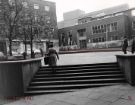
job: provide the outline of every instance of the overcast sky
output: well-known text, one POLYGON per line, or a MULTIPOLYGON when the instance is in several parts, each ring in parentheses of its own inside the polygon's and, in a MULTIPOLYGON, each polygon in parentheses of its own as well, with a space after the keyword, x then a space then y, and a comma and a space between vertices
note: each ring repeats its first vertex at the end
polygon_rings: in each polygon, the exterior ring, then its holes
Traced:
POLYGON ((52 1, 56 2, 56 7, 57 17, 57 21, 62 21, 63 19, 63 13, 66 12, 71 11, 76 9, 80 9, 86 12, 87 13, 103 9, 119 5, 123 4, 127 4, 125 3, 129 4, 129 7, 135 7, 135 0, 49 0, 47 1, 52 1))

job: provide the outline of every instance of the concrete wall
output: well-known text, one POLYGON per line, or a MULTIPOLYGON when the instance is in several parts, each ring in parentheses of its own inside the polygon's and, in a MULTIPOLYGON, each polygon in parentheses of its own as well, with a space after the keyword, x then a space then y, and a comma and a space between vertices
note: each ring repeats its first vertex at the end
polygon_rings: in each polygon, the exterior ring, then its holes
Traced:
POLYGON ((9 96, 23 96, 26 89, 35 73, 39 68, 40 65, 41 67, 41 59, 37 58, 39 59, 24 60, 20 61, 6 61, 0 62, 0 96, 4 97, 9 96))
POLYGON ((127 82, 131 84, 131 85, 135 85, 135 55, 117 55, 116 58, 117 56, 117 61, 122 71, 124 72, 127 82))

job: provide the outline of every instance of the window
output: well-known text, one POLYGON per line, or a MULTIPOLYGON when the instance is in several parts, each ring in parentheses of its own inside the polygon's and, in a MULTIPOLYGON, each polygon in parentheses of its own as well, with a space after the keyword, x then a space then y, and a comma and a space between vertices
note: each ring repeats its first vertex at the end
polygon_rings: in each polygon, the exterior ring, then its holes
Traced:
POLYGON ((38 4, 34 4, 34 9, 39 9, 39 5, 38 4))
POLYGON ((99 40, 97 41, 102 42, 102 39, 100 38, 97 39, 99 40))
POLYGON ((13 1, 12 0, 8 0, 9 4, 12 5, 13 5, 13 1))
POLYGON ((78 29, 78 33, 80 37, 86 36, 85 35, 86 29, 80 29, 79 31, 78 29))
POLYGON ((102 42, 104 42, 106 40, 105 37, 102 37, 102 42))
POLYGON ((104 25, 104 32, 106 32, 106 27, 108 26, 104 25))
POLYGON ((113 22, 115 23, 111 23, 110 30, 110 32, 117 31, 117 22, 113 22))
POLYGON ((23 7, 28 8, 28 6, 27 2, 22 2, 23 7))
POLYGON ((98 33, 100 33, 101 32, 100 27, 99 25, 98 27, 98 33))
POLYGON ((105 26, 101 25, 101 33, 105 32, 104 31, 104 27, 105 26))
POLYGON ((132 23, 132 27, 135 31, 135 21, 133 21, 132 23))
POLYGON ((114 25, 114 30, 117 31, 117 22, 115 22, 114 25))
POLYGON ((95 26, 95 33, 98 33, 97 28, 97 26, 95 26))
POLYGON ((38 16, 36 14, 35 16, 35 21, 39 20, 38 19, 38 16))
POLYGON ((49 24, 50 22, 48 19, 47 23, 49 24))
POLYGON ((51 18, 49 16, 45 16, 45 20, 50 20, 51 18))
POLYGON ((107 30, 105 31, 110 32, 110 24, 107 24, 107 30))
POLYGON ((44 5, 45 11, 50 11, 50 7, 46 5, 45 7, 44 5))
POLYGON ((95 27, 92 27, 92 31, 94 35, 95 32, 95 27))

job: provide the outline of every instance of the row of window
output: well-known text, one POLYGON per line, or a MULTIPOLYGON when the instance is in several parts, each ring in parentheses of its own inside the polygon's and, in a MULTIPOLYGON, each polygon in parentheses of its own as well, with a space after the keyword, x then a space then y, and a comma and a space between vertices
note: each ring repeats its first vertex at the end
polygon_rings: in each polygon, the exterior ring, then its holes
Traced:
POLYGON ((95 43, 99 42, 103 42, 107 40, 106 39, 105 37, 100 37, 98 38, 93 38, 92 42, 95 43))
POLYGON ((117 26, 118 28, 117 23, 118 22, 114 22, 112 23, 103 25, 93 26, 92 29, 93 34, 101 33, 110 32, 117 31, 117 26))
MULTIPOLYGON (((44 6, 44 10, 49 12, 50 10, 50 6, 46 5, 44 6)), ((28 3, 26 2, 22 2, 22 5, 26 8, 28 8, 28 3)), ((39 4, 34 4, 34 9, 39 9, 40 5, 39 7, 39 4)), ((14 4, 12 0, 9 0, 9 4, 13 5, 14 4)), ((1 0, 0 2, 1 4, 1 0)))
MULTIPOLYGON (((99 37, 97 38, 93 38, 92 41, 93 43, 104 42, 106 41, 106 37, 99 37)), ((109 39, 109 41, 116 40, 118 40, 118 36, 111 36, 109 39)))
POLYGON ((84 18, 78 20, 78 24, 82 24, 90 22, 94 20, 99 20, 112 17, 122 15, 125 13, 123 12, 119 12, 121 13, 117 13, 106 15, 101 16, 100 14, 103 14, 101 13, 93 18, 92 17, 88 17, 84 18))
POLYGON ((132 24, 132 28, 135 29, 135 21, 133 21, 132 24))
MULTIPOLYGON (((47 5, 44 6, 45 11, 50 11, 50 7, 47 5)), ((34 9, 39 9, 39 4, 34 4, 34 9)), ((26 1, 26 3, 27 3, 27 2, 26 1)))

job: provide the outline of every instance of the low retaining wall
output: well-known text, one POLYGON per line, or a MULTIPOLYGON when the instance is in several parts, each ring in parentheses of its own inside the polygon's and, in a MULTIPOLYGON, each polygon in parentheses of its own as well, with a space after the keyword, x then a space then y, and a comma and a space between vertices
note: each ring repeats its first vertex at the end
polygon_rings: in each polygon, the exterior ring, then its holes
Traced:
POLYGON ((117 61, 122 71, 124 72, 127 82, 132 85, 135 85, 135 55, 116 55, 117 59, 117 61))
POLYGON ((25 91, 27 88, 30 82, 34 75, 41 65, 41 58, 37 58, 37 59, 24 60, 16 61, 6 61, 0 62, 0 95, 1 97, 14 96, 23 96, 25 91))

